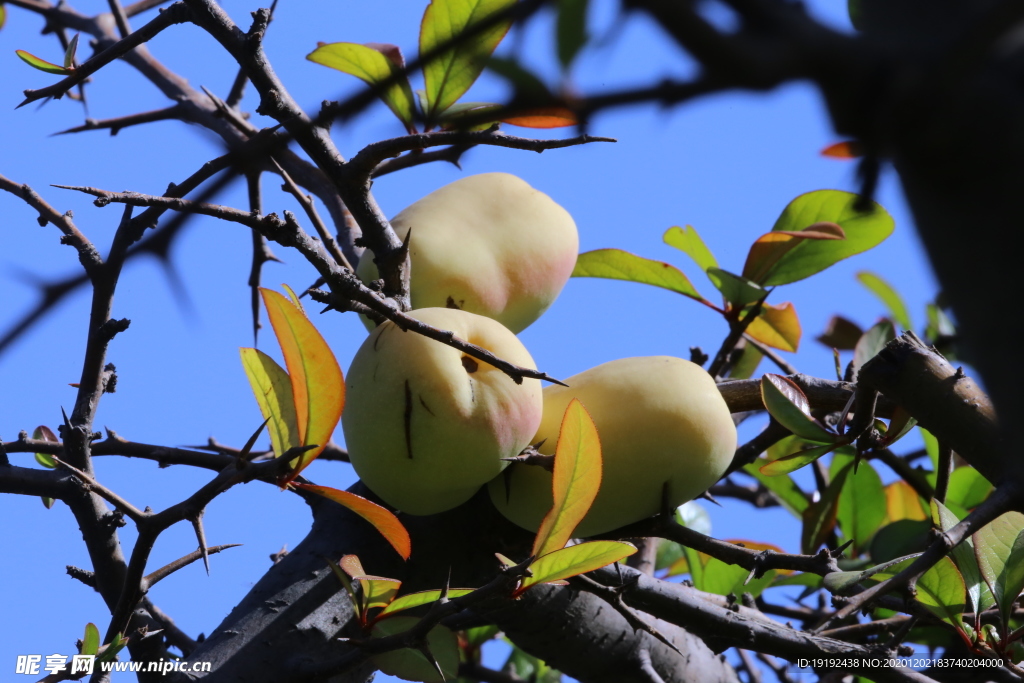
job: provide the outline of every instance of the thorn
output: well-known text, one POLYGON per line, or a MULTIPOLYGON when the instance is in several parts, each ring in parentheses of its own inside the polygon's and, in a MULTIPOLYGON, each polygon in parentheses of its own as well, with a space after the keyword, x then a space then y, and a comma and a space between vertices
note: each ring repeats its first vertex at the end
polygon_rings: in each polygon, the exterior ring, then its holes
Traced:
POLYGON ((205 532, 201 521, 203 513, 201 512, 191 521, 195 530, 200 550, 202 554, 203 560, 207 575, 210 575, 209 555, 205 536, 205 532))
POLYGON ((722 504, 718 501, 707 491, 704 491, 698 498, 704 499, 712 503, 717 506, 722 507, 722 504))
POLYGON ((417 646, 417 648, 429 662, 433 665, 435 670, 440 676, 443 682, 447 680, 443 671, 430 650, 428 645, 424 642, 417 646))

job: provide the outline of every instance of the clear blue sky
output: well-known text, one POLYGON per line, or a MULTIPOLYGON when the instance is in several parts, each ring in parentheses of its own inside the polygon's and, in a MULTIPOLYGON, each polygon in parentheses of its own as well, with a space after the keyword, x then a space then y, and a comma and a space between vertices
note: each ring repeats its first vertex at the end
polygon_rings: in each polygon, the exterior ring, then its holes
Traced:
MULTIPOLYGON (((820 158, 819 149, 835 140, 816 91, 797 83, 769 95, 720 95, 669 111, 647 106, 601 114, 590 132, 618 138, 620 142, 538 153, 480 148, 465 155, 462 170, 437 164, 381 178, 373 189, 387 215, 464 174, 501 170, 519 175, 566 207, 578 223, 582 250, 613 246, 680 265, 707 296, 712 288, 686 257, 661 243, 661 235, 670 225, 695 225, 725 269, 740 270, 750 242, 770 228, 781 209, 798 194, 824 188, 856 190, 853 164, 820 158)), ((176 246, 173 259, 187 291, 188 306, 180 306, 159 266, 147 260, 131 264, 122 277, 113 314, 132 319, 131 329, 114 340, 109 357, 119 372, 117 394, 104 396, 96 427, 109 426, 127 439, 166 445, 202 444, 209 437, 241 445, 261 420, 239 362, 237 348, 252 345, 248 293, 249 238, 244 228, 200 219, 176 246)), ((14 57, 16 48, 59 62, 56 40, 39 36, 40 19, 10 6, 7 25, 0 33, 0 174, 31 185, 60 210, 73 209, 78 226, 105 251, 120 215, 119 207, 95 208, 86 196, 47 186, 54 183, 158 194, 222 152, 218 141, 201 129, 170 121, 123 131, 114 138, 101 131, 49 138, 51 133, 82 123, 82 106, 68 99, 15 110, 23 89, 45 86, 55 78, 31 69, 14 57)), ((707 308, 665 291, 619 282, 574 279, 546 315, 521 335, 541 369, 562 378, 615 358, 661 354, 687 357, 690 345, 713 353, 727 329, 707 308)), ((76 524, 63 503, 47 511, 36 498, 0 496, 0 518, 5 520, 0 570, 5 597, 0 620, 0 671, 11 672, 16 654, 69 654, 88 620, 105 628, 109 614, 97 595, 65 576, 64 565, 90 567, 76 524)), ((295 497, 259 483, 235 488, 212 503, 205 517, 208 542, 245 544, 213 557, 211 577, 196 563, 155 587, 150 596, 189 634, 209 633, 270 565, 268 554, 299 543, 310 525, 306 506, 295 497)), ((919 328, 935 287, 892 172, 884 176, 878 199, 896 217, 897 231, 884 245, 804 282, 780 288, 771 301, 793 301, 803 324, 804 342, 792 360, 802 372, 832 377, 832 353, 813 340, 832 314, 840 311, 866 327, 885 311, 854 279, 855 271, 871 268, 899 287, 919 328)), ((359 81, 304 60, 317 41, 392 42, 413 55, 424 0, 375 2, 281 2, 265 43, 273 65, 296 99, 308 109, 358 90, 359 81)), ((88 310, 84 291, 71 299, 0 357, 0 437, 10 440, 42 423, 56 429, 62 408, 72 409, 88 310)), ((617 17, 614 2, 599 1, 592 10, 592 32, 607 43, 586 50, 573 72, 573 87, 587 94, 694 72, 689 59, 643 16, 617 17)), ((55 227, 39 227, 31 210, 10 195, 0 193, 0 329, 4 329, 37 299, 31 282, 62 277, 78 268, 75 250, 59 244, 55 227)), ((99 479, 140 507, 164 508, 186 497, 211 477, 208 472, 105 457, 96 463, 99 479)), ((153 54, 190 81, 225 96, 236 70, 224 51, 196 27, 178 25, 149 44, 153 54)), ((88 90, 90 117, 99 119, 168 106, 160 93, 124 64, 114 64, 94 76, 88 90)), ((800 529, 781 511, 751 513, 740 503, 711 511, 715 536, 770 541, 796 552, 800 529)), ((385 107, 377 105, 347 128, 332 132, 342 152, 350 156, 367 143, 403 132, 385 107)), ((355 316, 332 314, 314 318, 345 369, 366 332, 355 316)), ((525 61, 555 82, 550 16, 535 19, 520 47, 525 61)), ((265 284, 310 285, 316 274, 298 255, 278 247, 275 251, 287 264, 266 266, 265 284)), ((161 536, 150 565, 161 565, 196 548, 191 528, 181 524, 161 536)), ((305 474, 318 483, 344 488, 355 479, 348 465, 317 462, 305 474)), ((831 24, 847 28, 844 0, 814 0, 810 9, 831 24)), ((269 176, 264 181, 267 211, 297 208, 269 176)), ((493 100, 505 94, 502 83, 484 78, 467 99, 493 100)), ((222 4, 244 29, 257 5, 233 0, 222 4)), ((244 192, 239 185, 219 201, 245 208, 244 192)), ((107 7, 102 0, 79 0, 75 8, 91 14, 107 7)), ((120 531, 127 552, 135 537, 130 525, 120 531)), ((32 455, 12 454, 14 463, 33 467, 32 455)), ((279 352, 265 331, 260 347, 279 352)))

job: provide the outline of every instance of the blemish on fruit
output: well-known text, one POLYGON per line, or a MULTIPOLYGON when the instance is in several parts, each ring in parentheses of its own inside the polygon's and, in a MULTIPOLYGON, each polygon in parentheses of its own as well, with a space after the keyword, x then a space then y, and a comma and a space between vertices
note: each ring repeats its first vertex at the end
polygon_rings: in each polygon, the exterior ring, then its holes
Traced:
POLYGON ((446 303, 446 308, 452 309, 461 310, 461 308, 450 295, 449 297, 448 295, 446 303))
POLYGON ((463 355, 461 359, 461 362, 466 371, 471 374, 476 372, 479 368, 479 365, 477 361, 471 357, 463 355))
POLYGON ((405 433, 405 437, 407 449, 407 454, 409 459, 413 459, 412 446, 411 423, 413 405, 412 398, 412 394, 408 380, 405 380, 404 387, 405 393, 404 427, 405 433))
POLYGON ((424 409, 432 416, 434 416, 433 412, 425 402, 422 396, 423 395, 418 395, 420 404, 421 404, 424 409))

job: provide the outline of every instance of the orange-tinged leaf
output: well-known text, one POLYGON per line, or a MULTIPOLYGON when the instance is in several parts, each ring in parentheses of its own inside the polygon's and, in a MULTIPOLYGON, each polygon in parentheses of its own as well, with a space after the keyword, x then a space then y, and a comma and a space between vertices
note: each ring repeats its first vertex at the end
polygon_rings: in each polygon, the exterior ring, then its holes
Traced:
POLYGON ((380 608, 386 608, 394 599, 401 585, 400 581, 383 577, 371 576, 358 576, 352 578, 359 581, 363 594, 364 610, 380 608))
POLYGON ((281 482, 286 484, 294 479, 304 467, 314 460, 328 443, 341 414, 344 404, 344 382, 341 370, 327 343, 301 310, 276 291, 260 288, 268 315, 282 349, 288 372, 291 378, 297 425, 301 436, 301 445, 318 445, 316 449, 308 451, 294 461, 292 472, 281 482))
POLYGON ((344 555, 338 563, 340 566, 350 578, 354 578, 358 576, 366 575, 366 573, 362 566, 359 558, 355 555, 344 555))
POLYGON ((747 334, 766 345, 786 351, 795 352, 798 348, 802 333, 800 322, 792 302, 786 302, 778 305, 763 304, 759 315, 750 325, 747 329, 747 334))
MULTIPOLYGON (((407 531, 395 515, 381 506, 350 492, 323 486, 293 483, 296 488, 321 495, 351 510, 374 526, 399 554, 404 560, 411 556, 411 540, 407 531)), ((350 555, 344 557, 339 564, 351 577, 355 569, 360 574, 364 573, 357 557, 350 555), (349 565, 345 564, 348 559, 349 565)))
POLYGON ((529 566, 532 576, 525 577, 522 583, 513 595, 519 595, 533 585, 558 581, 591 571, 618 561, 636 552, 636 547, 629 543, 618 541, 593 541, 556 550, 541 557, 529 566))
MULTIPOLYGON (((442 592, 440 589, 436 589, 408 594, 395 599, 387 605, 378 617, 378 618, 408 609, 428 604, 436 601, 440 599, 442 592)), ((464 588, 454 588, 448 590, 448 598, 460 597, 470 593, 476 589, 464 588)))
POLYGON ((521 127, 540 129, 545 129, 572 126, 578 124, 578 119, 572 111, 563 107, 549 107, 525 110, 518 112, 514 115, 501 119, 503 123, 521 127))
POLYGON ((581 402, 574 398, 568 405, 564 414, 555 451, 552 483, 554 504, 543 520, 537 533, 531 554, 538 558, 564 547, 578 524, 584 518, 599 490, 602 474, 601 448, 597 430, 589 414, 581 402))
POLYGON ((254 348, 240 348, 242 363, 264 419, 270 419, 268 424, 274 453, 279 456, 290 449, 301 445, 291 381, 286 371, 268 355, 254 348))
POLYGON ((15 50, 16 54, 25 62, 36 69, 49 73, 59 75, 70 75, 74 70, 73 68, 67 68, 41 59, 23 50, 15 50))
POLYGON ((922 507, 918 494, 908 483, 902 480, 897 480, 885 487, 887 510, 890 522, 893 522, 906 519, 911 520, 927 520, 930 516, 922 507))
POLYGON ((299 297, 293 289, 288 285, 282 283, 282 287, 285 291, 288 297, 292 302, 304 315, 305 313, 304 307, 303 307, 299 297))
POLYGON ((841 141, 827 146, 821 150, 820 154, 826 157, 840 159, 852 159, 860 157, 864 154, 862 145, 856 141, 841 141))
POLYGON ((819 222, 811 225, 800 231, 772 231, 761 236, 751 246, 742 273, 743 277, 759 283, 765 283, 777 263, 789 252, 805 240, 845 240, 845 232, 838 224, 827 222, 819 222))

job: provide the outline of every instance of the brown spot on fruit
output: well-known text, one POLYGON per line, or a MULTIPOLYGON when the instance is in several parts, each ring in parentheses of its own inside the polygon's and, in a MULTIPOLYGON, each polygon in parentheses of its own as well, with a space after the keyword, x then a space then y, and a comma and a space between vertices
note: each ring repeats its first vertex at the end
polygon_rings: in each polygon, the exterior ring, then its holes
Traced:
POLYGON ((452 309, 461 310, 461 308, 450 295, 449 297, 448 295, 446 303, 446 308, 452 309))
POLYGON ((463 355, 461 359, 461 362, 466 371, 471 374, 476 372, 479 368, 479 365, 477 361, 471 357, 463 355))

